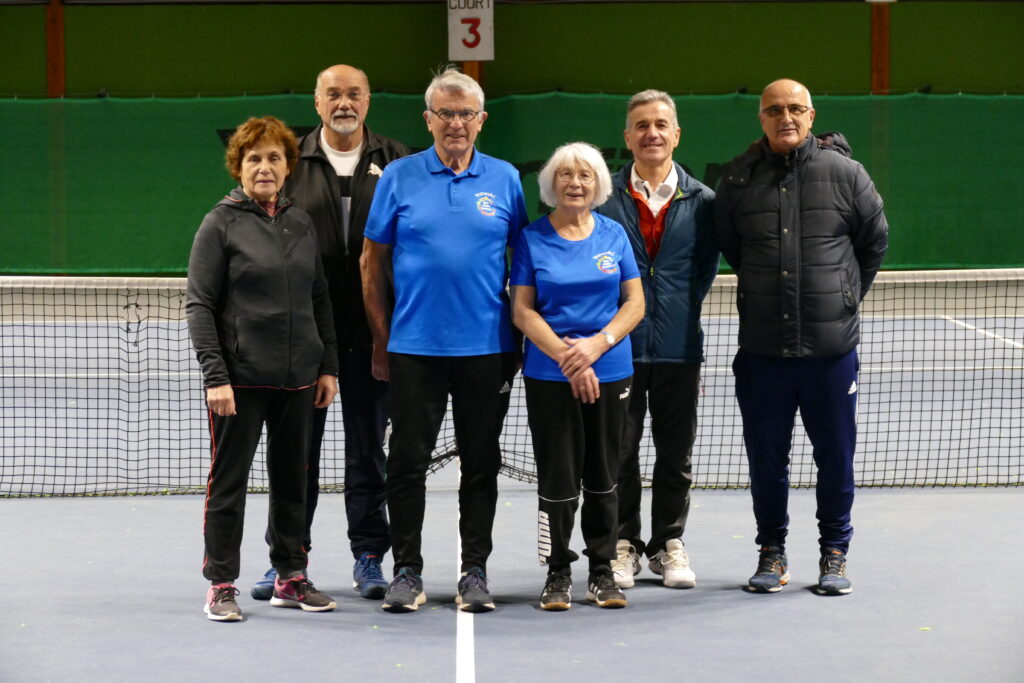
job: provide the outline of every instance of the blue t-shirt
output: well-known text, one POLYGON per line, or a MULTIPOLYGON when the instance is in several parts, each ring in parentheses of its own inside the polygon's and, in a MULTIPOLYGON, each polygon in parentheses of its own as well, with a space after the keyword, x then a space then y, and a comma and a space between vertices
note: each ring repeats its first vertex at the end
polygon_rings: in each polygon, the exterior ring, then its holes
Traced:
POLYGON ((514 244, 519 232, 528 221, 519 174, 511 164, 474 150, 469 167, 459 176, 442 164, 433 147, 427 150, 395 160, 386 167, 376 187, 364 233, 368 239, 392 246, 395 299, 388 351, 409 354, 443 356, 471 356, 513 351, 514 345, 506 286, 507 280, 506 249, 514 244))
MULTIPOLYGON (((510 284, 536 287, 535 309, 559 337, 588 337, 600 332, 618 312, 621 295, 620 283, 640 276, 632 249, 622 225, 595 212, 593 232, 584 240, 568 241, 557 234, 548 217, 540 218, 523 229, 514 251, 510 284)), ((628 378, 633 372, 630 340, 628 335, 598 359, 592 367, 600 382, 610 382, 628 378)), ((554 361, 527 339, 523 374, 530 378, 553 381, 568 381, 554 361)))

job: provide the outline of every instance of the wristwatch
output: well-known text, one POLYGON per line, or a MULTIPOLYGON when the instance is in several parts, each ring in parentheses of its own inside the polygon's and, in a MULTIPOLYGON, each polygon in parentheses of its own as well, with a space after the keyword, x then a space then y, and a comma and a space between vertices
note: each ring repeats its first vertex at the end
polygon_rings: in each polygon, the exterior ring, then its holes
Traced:
POLYGON ((609 332, 605 331, 600 332, 604 337, 610 346, 614 346, 617 340, 615 336, 609 332))

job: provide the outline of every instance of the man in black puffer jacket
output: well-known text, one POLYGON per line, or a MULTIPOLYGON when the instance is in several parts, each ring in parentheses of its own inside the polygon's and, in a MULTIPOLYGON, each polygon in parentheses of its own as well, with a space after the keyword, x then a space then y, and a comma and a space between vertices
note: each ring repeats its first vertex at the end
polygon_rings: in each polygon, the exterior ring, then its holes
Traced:
POLYGON ((850 151, 841 135, 833 134, 819 140, 810 133, 815 113, 807 88, 787 78, 766 86, 760 101, 760 120, 765 136, 732 161, 718 190, 715 213, 716 244, 738 276, 739 350, 733 364, 749 467, 761 560, 747 587, 754 592, 777 592, 789 579, 785 545, 788 523, 788 465, 795 415, 799 408, 818 465, 817 498, 821 556, 817 593, 833 595, 853 590, 845 572, 846 556, 853 531, 850 514, 854 493, 853 461, 856 442, 857 346, 859 339, 859 307, 881 264, 887 245, 887 226, 882 201, 863 166, 849 158, 850 151))

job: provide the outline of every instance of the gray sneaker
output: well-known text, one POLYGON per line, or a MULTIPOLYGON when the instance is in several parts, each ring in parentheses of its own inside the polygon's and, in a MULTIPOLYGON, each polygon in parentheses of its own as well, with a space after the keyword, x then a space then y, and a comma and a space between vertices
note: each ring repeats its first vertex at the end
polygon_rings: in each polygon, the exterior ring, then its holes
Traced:
POLYGON ((818 594, 825 595, 844 595, 852 592, 852 585, 846 574, 846 558, 844 553, 836 548, 829 547, 823 549, 819 565, 820 573, 819 582, 815 589, 818 594))
POLYGON ((477 613, 495 610, 495 605, 488 591, 487 579, 484 570, 478 567, 471 567, 462 577, 458 583, 458 591, 455 601, 461 611, 477 613))
POLYGON ((784 585, 788 583, 790 576, 788 570, 788 560, 782 548, 777 546, 765 546, 760 549, 758 568, 755 573, 748 581, 747 590, 754 592, 771 593, 780 591, 784 585))
POLYGON ((204 607, 204 612, 210 620, 219 621, 242 621, 242 613, 234 597, 239 594, 239 590, 231 583, 222 583, 209 586, 204 607))
POLYGON ((397 613, 411 612, 417 610, 419 606, 425 603, 427 598, 423 589, 422 578, 414 573, 412 567, 402 567, 396 574, 390 585, 384 598, 383 609, 390 612, 397 613))

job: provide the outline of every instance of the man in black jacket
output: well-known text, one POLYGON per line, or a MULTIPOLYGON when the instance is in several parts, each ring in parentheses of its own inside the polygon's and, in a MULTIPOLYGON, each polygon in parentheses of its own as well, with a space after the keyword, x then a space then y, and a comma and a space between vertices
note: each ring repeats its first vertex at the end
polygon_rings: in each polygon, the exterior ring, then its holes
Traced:
MULTIPOLYGON (((388 585, 381 571, 380 560, 390 547, 384 480, 385 455, 383 447, 388 411, 388 384, 372 378, 370 367, 372 342, 364 310, 359 265, 363 242, 363 231, 377 181, 388 163, 409 153, 406 145, 372 132, 364 123, 372 99, 366 73, 349 65, 335 65, 318 74, 313 104, 323 123, 299 140, 300 158, 282 192, 297 206, 311 215, 316 227, 337 330, 340 373, 339 384, 345 443, 345 501, 350 545, 356 561, 353 572, 354 586, 364 598, 381 599, 388 585)), ((310 531, 318 498, 320 453, 328 409, 315 410, 309 462, 305 548, 310 549, 310 531)), ((269 600, 274 578, 272 569, 252 588, 252 598, 269 600)))
POLYGON ((717 245, 738 276, 739 348, 733 366, 748 460, 760 557, 757 572, 749 579, 748 588, 756 592, 778 592, 789 580, 785 545, 788 523, 788 465, 795 415, 799 408, 818 470, 816 490, 820 554, 818 594, 843 595, 853 590, 845 572, 846 556, 853 531, 850 514, 854 495, 853 461, 856 442, 856 409, 860 304, 880 267, 887 245, 887 227, 882 201, 863 167, 852 159, 840 134, 819 140, 810 133, 815 114, 809 91, 800 83, 786 79, 768 84, 761 97, 759 117, 765 136, 732 162, 718 190, 715 211, 717 245))

